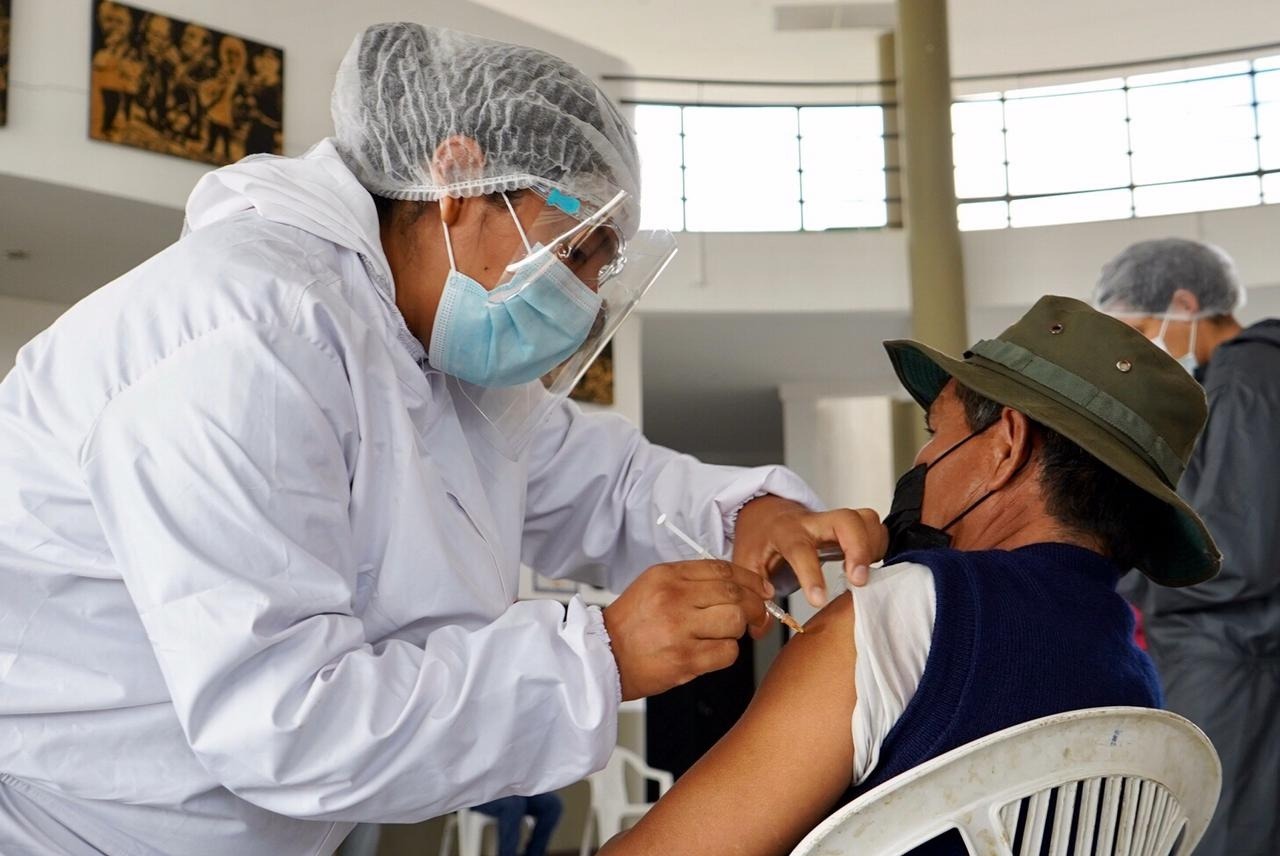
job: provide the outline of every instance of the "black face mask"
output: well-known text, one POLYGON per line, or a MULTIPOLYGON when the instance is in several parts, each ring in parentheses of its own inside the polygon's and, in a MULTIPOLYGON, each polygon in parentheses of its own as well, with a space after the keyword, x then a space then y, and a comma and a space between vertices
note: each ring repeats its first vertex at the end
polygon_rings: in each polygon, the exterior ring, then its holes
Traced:
MULTIPOLYGON (((884 559, 886 563, 892 562, 896 557, 908 551, 945 548, 951 545, 951 536, 946 532, 996 492, 992 490, 977 500, 940 529, 921 523, 921 517, 927 471, 987 428, 972 433, 930 463, 922 463, 913 467, 901 476, 896 485, 889 515, 883 521, 889 533, 888 547, 884 559)), ((1019 470, 1027 463, 1025 459, 1019 470)))

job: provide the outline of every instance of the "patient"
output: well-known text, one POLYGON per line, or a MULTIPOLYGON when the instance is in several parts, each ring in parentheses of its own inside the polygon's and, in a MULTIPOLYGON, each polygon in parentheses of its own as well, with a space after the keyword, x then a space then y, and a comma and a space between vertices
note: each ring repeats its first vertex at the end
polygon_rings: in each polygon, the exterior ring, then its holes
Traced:
MULTIPOLYGON (((894 368, 907 390, 926 408, 930 438, 895 491, 886 564, 866 586, 836 599, 787 644, 742 719, 636 826, 604 847, 606 855, 669 854, 748 856, 786 853, 836 806, 937 755, 1017 723, 1068 710, 1111 705, 1160 706, 1159 686, 1149 658, 1134 645, 1132 612, 1114 590, 1119 576, 1135 566, 1157 583, 1181 587, 1215 575, 1219 556, 1202 523, 1173 491, 1205 417, 1200 386, 1174 361, 1126 325, 1071 299, 1046 297, 996 340, 980 342, 959 361, 912 342, 886 343, 894 368)), ((954 831, 917 852, 965 853, 954 831)))

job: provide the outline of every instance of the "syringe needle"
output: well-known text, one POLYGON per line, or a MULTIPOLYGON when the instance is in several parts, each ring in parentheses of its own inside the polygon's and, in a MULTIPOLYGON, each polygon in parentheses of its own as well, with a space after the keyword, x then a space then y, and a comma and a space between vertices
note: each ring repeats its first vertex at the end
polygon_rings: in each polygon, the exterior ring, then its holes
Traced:
MULTIPOLYGON (((669 531, 693 550, 703 559, 717 559, 671 521, 665 513, 657 518, 656 525, 663 526, 669 531)), ((774 618, 792 630, 797 633, 804 633, 804 629, 797 620, 770 599, 764 599, 765 610, 774 618)))

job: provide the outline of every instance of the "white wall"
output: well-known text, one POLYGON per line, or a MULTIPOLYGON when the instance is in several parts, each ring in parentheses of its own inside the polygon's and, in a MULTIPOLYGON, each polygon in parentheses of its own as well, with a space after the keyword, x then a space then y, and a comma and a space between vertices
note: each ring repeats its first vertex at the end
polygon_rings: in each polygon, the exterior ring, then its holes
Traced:
MULTIPOLYGON (((565 27, 604 49, 625 58, 641 74, 717 79, 778 80, 866 80, 878 76, 875 29, 812 30, 779 32, 774 29, 774 7, 798 4, 793 0, 523 0, 485 0, 492 5, 546 27, 565 27)), ((1139 60, 1280 41, 1280 18, 1273 0, 949 0, 952 66, 957 75, 983 74, 1139 60)), ((804 99, 849 98, 852 93, 768 88, 645 85, 643 97, 715 100, 787 100, 802 91, 804 99)))
MULTIPOLYGON (((949 0, 949 17, 952 67, 957 75, 1009 74, 1007 85, 1017 85, 1017 72, 1161 58, 1215 50, 1229 50, 1280 40, 1280 19, 1275 0, 1073 0, 1067 3, 1044 0, 949 0)), ((989 82, 983 85, 987 92, 995 87, 989 82)))
MULTIPOLYGON (((84 0, 20 0, 13 8, 8 126, 0 131, 0 171, 101 192, 179 208, 207 165, 88 139, 90 38, 93 4, 84 0)), ((162 7, 167 14, 285 48, 285 154, 298 154, 331 132, 329 97, 336 68, 356 33, 365 26, 383 21, 408 20, 475 31, 492 38, 532 45, 565 57, 593 75, 629 70, 621 61, 578 42, 464 0, 275 0, 166 0, 162 7)))
POLYGON ((872 230, 864 231, 781 233, 678 233, 679 249, 673 261, 640 304, 643 312, 683 312, 870 311, 903 309, 909 304, 906 236, 902 230, 872 230))
MULTIPOLYGON (((734 233, 680 234, 678 256, 641 305, 646 312, 790 312, 909 311, 908 271, 904 232, 887 231, 738 234, 734 233)), ((1185 237, 1216 243, 1232 255, 1252 296, 1246 319, 1280 310, 1280 223, 1280 204, 1182 215, 1043 227, 967 232, 962 235, 967 294, 973 312, 1028 306, 1039 296, 1050 292, 1087 299, 1103 263, 1132 242, 1157 237, 1185 237)))
MULTIPOLYGON (((831 385, 789 384, 779 389, 784 411, 784 462, 806 481, 829 507, 872 507, 883 516, 887 514, 895 481, 894 416, 895 401, 889 396, 860 396, 855 389, 838 390, 831 385)), ((788 610, 802 623, 817 612, 799 591, 788 597, 788 610)), ((844 589, 842 564, 831 561, 824 568, 829 593, 838 593, 844 589)))

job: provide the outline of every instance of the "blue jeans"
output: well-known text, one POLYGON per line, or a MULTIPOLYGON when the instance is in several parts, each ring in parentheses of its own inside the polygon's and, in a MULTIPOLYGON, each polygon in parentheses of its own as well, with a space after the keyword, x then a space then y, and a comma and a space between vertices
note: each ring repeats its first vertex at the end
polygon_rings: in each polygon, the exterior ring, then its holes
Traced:
POLYGON ((517 856, 522 822, 525 815, 532 816, 536 822, 525 852, 525 856, 546 856, 548 843, 562 812, 562 803, 557 795, 550 793, 530 797, 514 796, 503 798, 475 807, 474 810, 496 818, 498 822, 499 856, 517 856))

